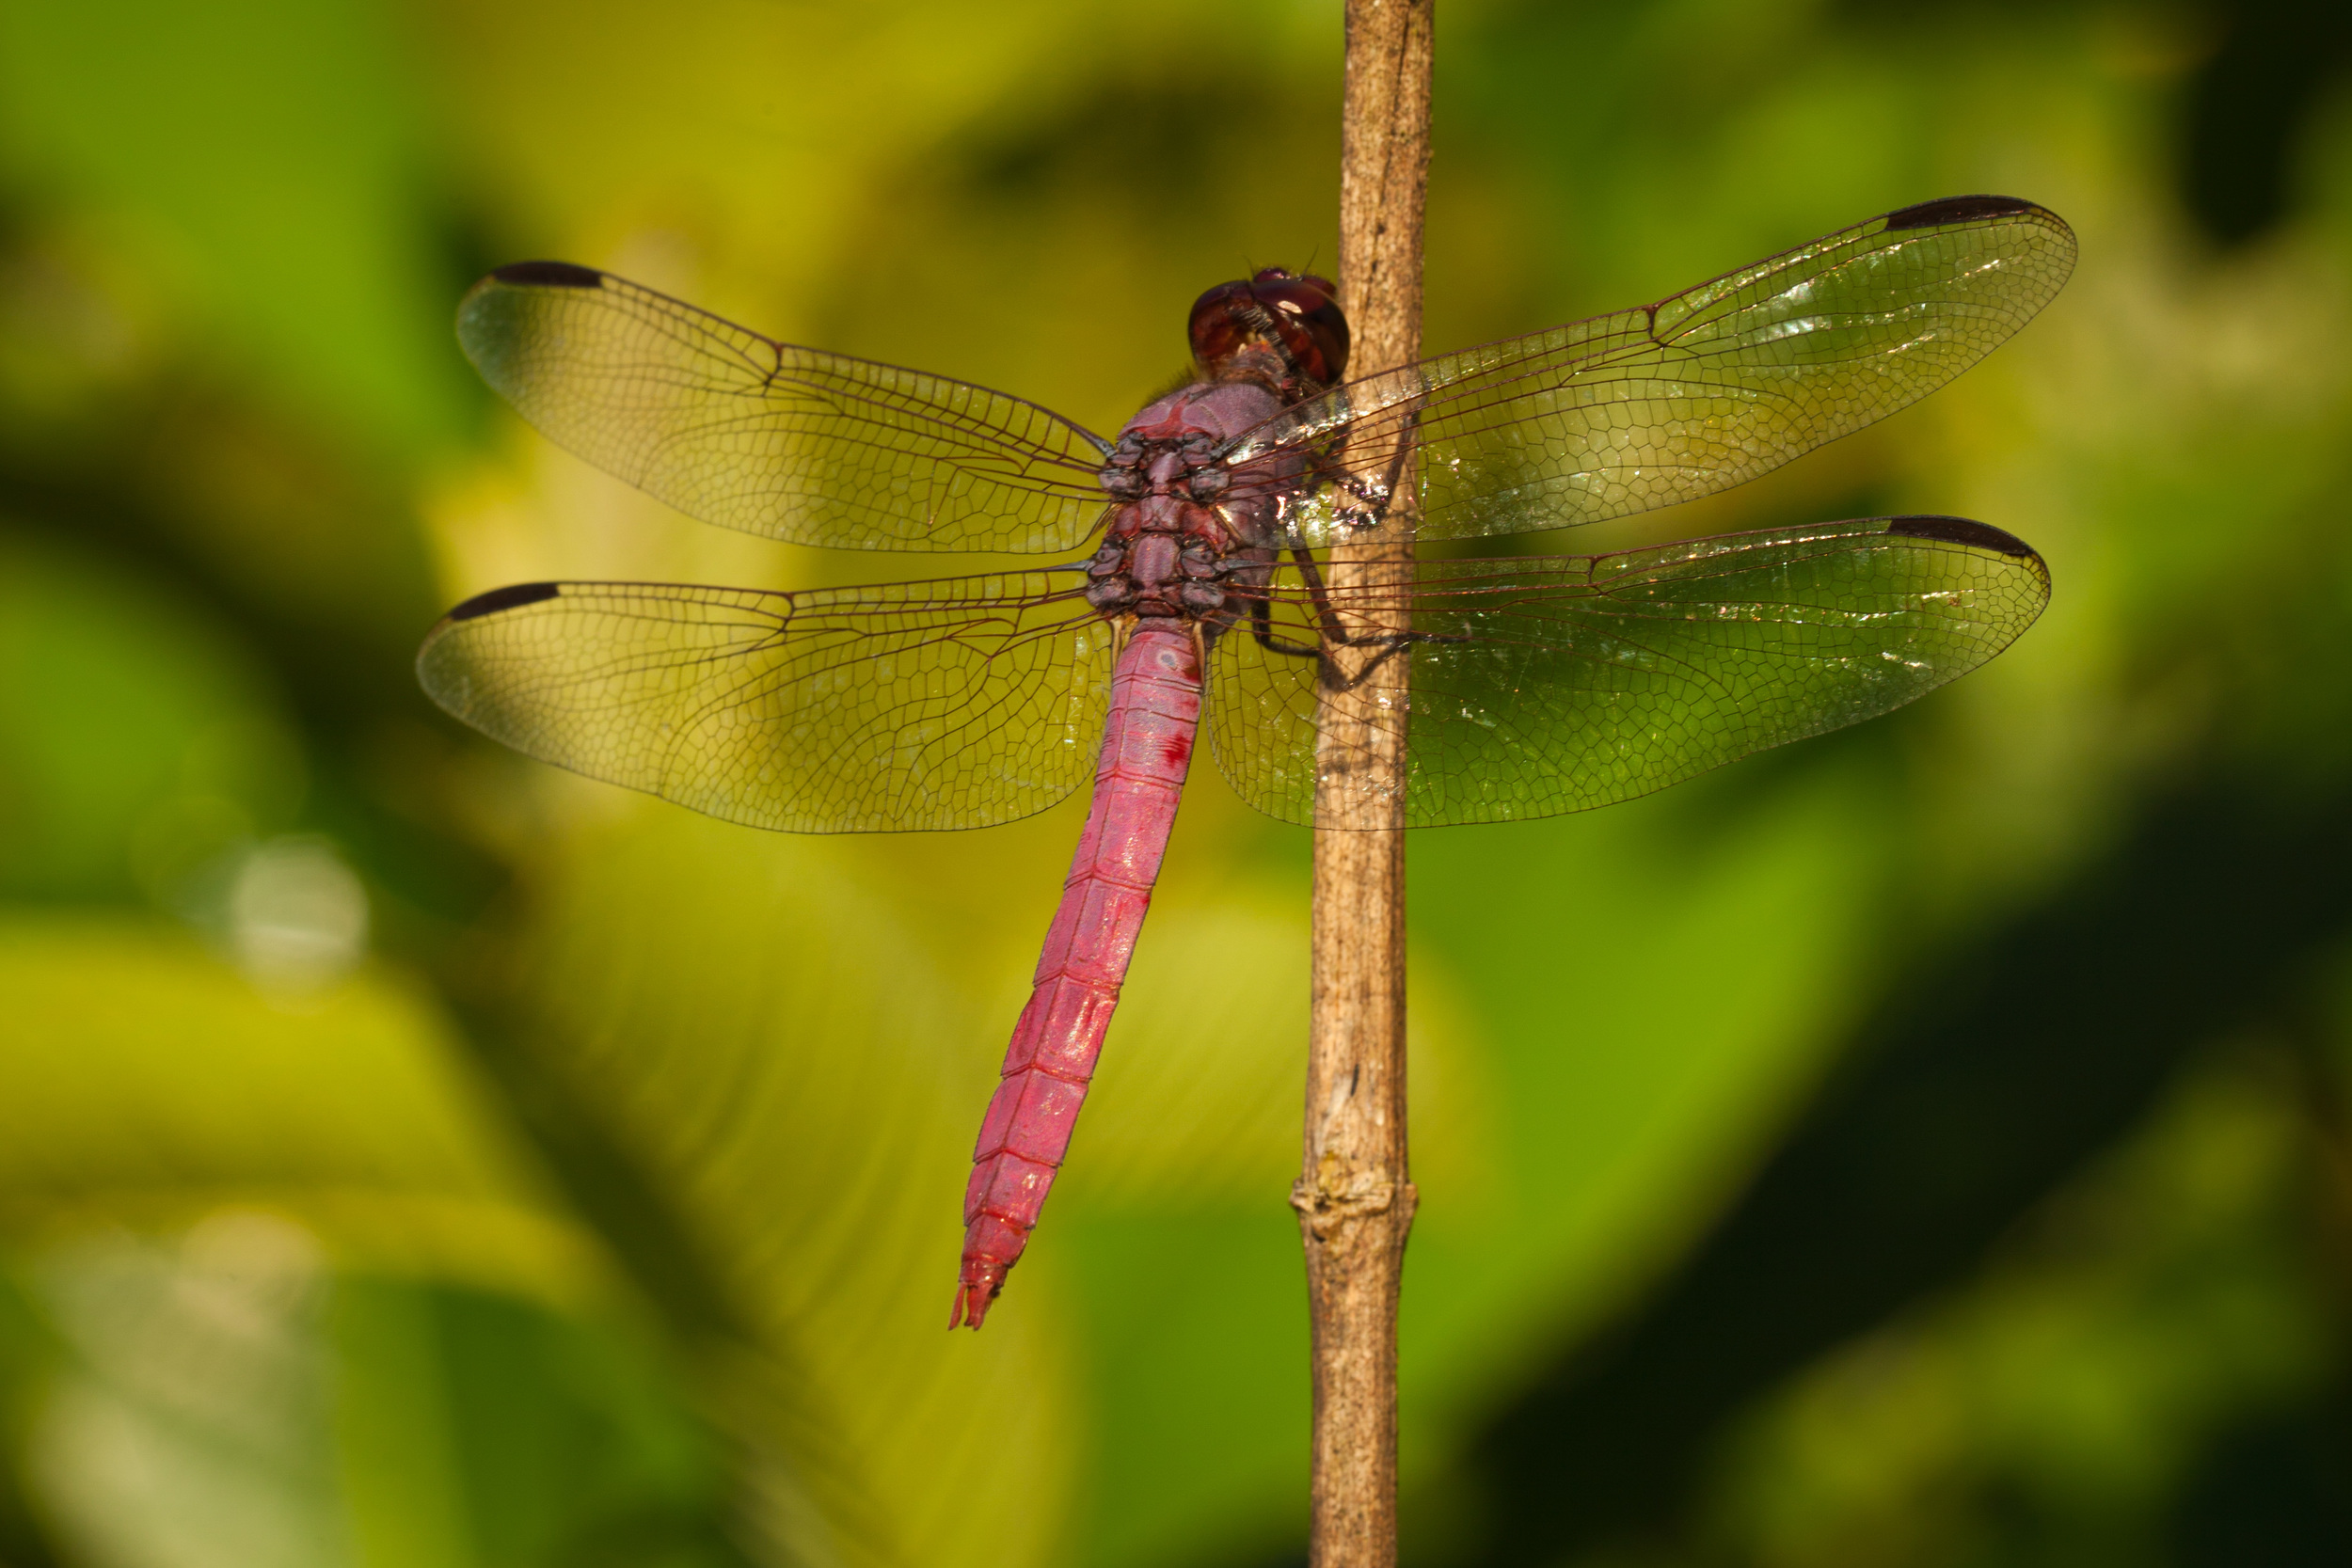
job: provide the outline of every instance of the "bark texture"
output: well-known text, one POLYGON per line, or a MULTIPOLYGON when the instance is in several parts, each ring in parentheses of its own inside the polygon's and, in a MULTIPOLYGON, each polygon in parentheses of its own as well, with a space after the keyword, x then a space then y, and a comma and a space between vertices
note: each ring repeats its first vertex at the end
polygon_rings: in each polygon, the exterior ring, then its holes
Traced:
MULTIPOLYGON (((1319 730, 1311 1034, 1302 1174, 1292 1199, 1301 1217, 1312 1323, 1313 1418, 1311 1562, 1316 1568, 1391 1568, 1396 1560, 1396 1327, 1404 1250, 1416 1202, 1407 1162, 1406 1087, 1404 760, 1407 658, 1372 646, 1327 646, 1319 730)), ((1431 0, 1348 0, 1339 265, 1342 298, 1354 336, 1351 379, 1419 357, 1422 233, 1431 84, 1431 0)), ((1328 573, 1335 585, 1402 582, 1410 576, 1413 475, 1399 474, 1388 520, 1375 534, 1337 554, 1328 573)), ((1408 629, 1399 626, 1351 626, 1353 636, 1408 629)))

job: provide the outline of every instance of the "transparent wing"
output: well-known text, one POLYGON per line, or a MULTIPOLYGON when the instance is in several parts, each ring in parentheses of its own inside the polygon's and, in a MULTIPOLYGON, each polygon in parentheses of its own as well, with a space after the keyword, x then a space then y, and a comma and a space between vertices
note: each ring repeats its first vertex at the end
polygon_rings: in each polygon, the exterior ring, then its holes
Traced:
POLYGON ((1342 538, 1417 442, 1422 539, 1495 535, 1590 522, 1694 499, 1744 482, 1894 412, 1948 382, 2013 334, 2056 294, 2074 264, 2074 236, 2053 213, 2012 198, 1969 197, 1927 203, 1871 220, 1656 303, 1420 363, 1341 387, 1282 413, 1242 437, 1228 458, 1236 464, 1287 447, 1338 453, 1359 478, 1357 496, 1327 488, 1296 509, 1299 536, 1318 546, 1342 538))
POLYGON ((635 583, 534 583, 497 590, 458 606, 431 632, 418 658, 422 687, 446 710, 495 738, 539 759, 743 824, 808 832, 971 828, 1013 820, 1057 803, 1092 774, 1112 668, 1111 626, 1089 610, 1072 575, 1039 572, 794 594, 635 583))
MULTIPOLYGON (((1597 807, 1645 794, 1754 752, 1883 714, 1991 659, 2032 624, 2048 597, 2047 567, 2028 546, 1998 530, 1955 517, 1899 517, 1725 536, 1613 555, 1419 562, 1413 586, 1333 596, 1342 612, 1410 611, 1409 697, 1394 721, 1407 726, 1407 819, 1413 826, 1516 820, 1597 807)), ((1267 651, 1243 623, 1221 639, 1208 719, 1219 768, 1245 800, 1278 818, 1307 825, 1315 816, 1317 660, 1267 651)), ((1267 591, 1272 633, 1298 644, 1316 641, 1314 610, 1294 567, 1267 591)))
POLYGON ((799 544, 850 548, 1037 552, 1071 549, 1092 531, 1107 502, 1095 476, 1107 447, 1098 436, 1041 407, 981 386, 782 343, 611 275, 564 263, 526 262, 501 269, 478 282, 459 308, 459 341, 486 381, 552 440, 683 512, 715 524, 799 544))

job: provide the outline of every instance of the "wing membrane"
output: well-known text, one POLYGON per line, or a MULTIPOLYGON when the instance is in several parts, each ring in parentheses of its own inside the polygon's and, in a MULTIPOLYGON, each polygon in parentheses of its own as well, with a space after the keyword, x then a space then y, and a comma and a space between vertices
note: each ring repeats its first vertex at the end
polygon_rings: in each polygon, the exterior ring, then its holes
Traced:
MULTIPOLYGON (((2023 633, 2047 601, 2049 576, 2039 555, 2003 531, 1958 518, 1894 518, 1724 536, 1615 555, 1421 562, 1406 602, 1420 641, 1410 647, 1409 696, 1394 721, 1407 726, 1407 820, 1412 826, 1515 820, 1588 809, 1645 794, 1761 750, 1881 715, 1987 661, 2023 633)), ((1267 652, 1243 625, 1224 637, 1212 678, 1211 734, 1220 770, 1249 803, 1285 821, 1313 823, 1316 773, 1317 660, 1267 652)), ((1295 642, 1315 642, 1313 610, 1294 568, 1268 591, 1273 632, 1295 642)), ((1399 590, 1333 594, 1342 612, 1376 612, 1398 603, 1399 590)))
POLYGON ((679 510, 718 525, 800 544, 851 548, 1035 552, 1071 549, 1094 530, 1106 499, 1094 477, 1107 446, 1098 436, 1038 405, 969 383, 782 343, 608 274, 560 263, 520 263, 482 279, 460 306, 459 340, 486 381, 549 438, 679 510))
POLYGON ((421 685, 445 710, 536 758, 726 819, 765 828, 809 832, 972 828, 1009 821, 1055 805, 1092 774, 1109 684, 1112 628, 1087 608, 1071 575, 1038 572, 855 589, 787 593, 629 583, 542 583, 500 590, 458 607, 433 630, 418 658, 421 685))
MULTIPOLYGON (((2051 212, 2010 198, 1956 198, 1890 214, 1652 304, 1433 359, 1352 383, 1291 409, 1244 436, 1229 457, 1235 463, 1287 446, 1336 451, 1377 497, 1385 475, 1417 441, 1421 507, 1415 531, 1423 539, 1497 535, 1595 521, 1694 499, 1741 483, 1898 410, 1948 382, 2018 330, 2065 282, 2076 253, 2072 230, 2051 212)), ((1298 509, 1299 536, 1318 546, 1343 537, 1361 508, 1328 490, 1298 509)))

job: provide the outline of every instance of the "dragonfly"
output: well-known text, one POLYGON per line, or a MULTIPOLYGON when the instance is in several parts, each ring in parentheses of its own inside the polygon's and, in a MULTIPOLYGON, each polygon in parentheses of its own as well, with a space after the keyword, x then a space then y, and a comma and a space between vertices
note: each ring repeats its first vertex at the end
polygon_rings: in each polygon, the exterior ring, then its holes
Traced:
POLYGON ((778 341, 607 273, 565 262, 522 261, 484 277, 460 306, 459 341, 486 381, 552 441, 692 517, 781 541, 829 548, 1044 555, 1047 564, 977 576, 791 592, 660 583, 546 581, 502 587, 460 603, 433 628, 418 657, 422 687, 449 713, 531 756, 740 824, 800 832, 961 830, 1004 823, 1055 806, 1092 778, 1091 805, 976 1146, 951 1326, 979 1326, 1040 1221, 1116 1007, 1202 727, 1227 783, 1261 812, 1311 827, 1335 768, 1317 750, 1324 699, 1376 665, 1403 661, 1402 699, 1369 710, 1404 756, 1382 781, 1406 826, 1519 821, 1624 801, 1765 749, 1883 715, 1995 657, 2040 615, 2051 584, 2040 554, 1998 527, 1948 515, 1902 515, 1739 533, 1596 555, 1423 559, 1387 576, 1329 571, 1395 514, 1429 542, 1487 538, 1590 523, 1721 492, 1906 406, 1965 371, 2040 311, 2073 270, 2074 236, 2055 214, 2020 198, 1971 195, 1910 205, 1643 306, 1346 380, 1350 329, 1331 281, 1274 267, 1202 293, 1187 319, 1192 373, 1107 439, 1034 403, 949 377, 778 341))

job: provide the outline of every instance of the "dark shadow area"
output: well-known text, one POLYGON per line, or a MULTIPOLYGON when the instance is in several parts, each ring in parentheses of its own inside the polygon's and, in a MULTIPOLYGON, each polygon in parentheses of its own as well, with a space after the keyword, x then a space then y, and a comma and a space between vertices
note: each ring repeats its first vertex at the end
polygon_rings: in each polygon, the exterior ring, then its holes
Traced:
POLYGON ((2280 1413, 2231 1432, 2213 1447, 2183 1490, 2170 1530, 2173 1561, 2181 1568, 2335 1568, 2352 1560, 2352 1409, 2340 1391, 2327 1403, 2280 1413))
POLYGON ((2296 159, 2307 131, 2329 90, 2344 82, 2352 58, 2352 7, 2317 0, 2256 0, 2249 4, 2213 6, 2206 9, 2207 24, 2217 28, 2217 43, 2189 82, 2183 114, 2179 170, 2183 198, 2203 230, 2217 242, 2229 246, 2256 238, 2280 222, 2292 208, 2296 159))
MULTIPOLYGON (((2265 234, 2291 214, 2296 201, 2296 161, 2329 91, 2345 83, 2352 61, 2352 8, 2324 0, 2205 0, 2188 7, 2143 5, 2140 8, 2173 20, 2197 48, 2199 56, 2183 84, 2171 173, 2185 207, 2205 235, 2219 245, 2235 246, 2265 234)), ((1994 17, 2006 22, 2059 8, 2018 0, 1946 0, 1931 7, 1882 0, 1848 0, 1836 10, 1861 24, 1909 32, 1928 14, 1963 26, 1994 17)), ((2094 8, 2067 6, 2077 16, 2094 8)))
POLYGON ((1846 1052, 1853 1069, 1825 1093, 1683 1271, 1617 1335, 1564 1358, 1497 1418, 1479 1447, 1477 1469, 1489 1486, 1496 1534, 1481 1563, 1533 1563, 1616 1537, 1669 1533, 1723 1425, 1755 1398, 1835 1346, 1969 1274, 2008 1228, 2139 1120, 2189 1053, 2268 1011, 2352 926, 2352 788, 2283 810, 2271 792, 2240 778, 2216 778, 2153 809, 2122 848, 2049 901, 1897 988, 1846 1052))

